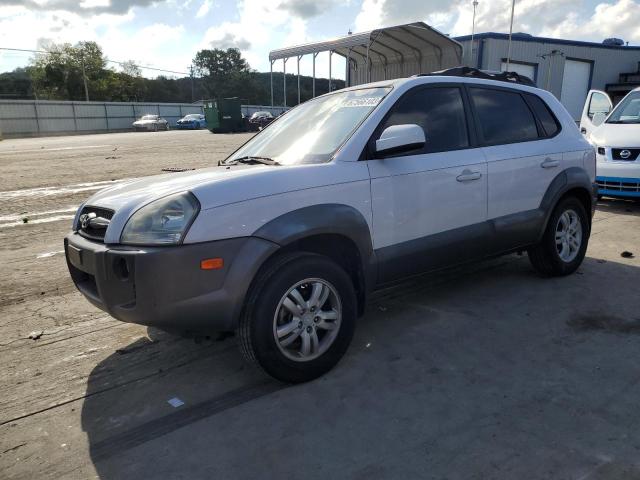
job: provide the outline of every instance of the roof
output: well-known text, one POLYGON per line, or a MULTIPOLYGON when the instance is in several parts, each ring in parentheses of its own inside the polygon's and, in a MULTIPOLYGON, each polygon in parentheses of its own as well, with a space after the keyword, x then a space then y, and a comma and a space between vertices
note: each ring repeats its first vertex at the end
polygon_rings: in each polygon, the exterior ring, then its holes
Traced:
MULTIPOLYGON (((515 33, 511 36, 513 41, 545 43, 551 43, 565 45, 580 46, 592 48, 598 48, 622 50, 640 50, 640 46, 629 46, 609 45, 601 43, 573 40, 560 39, 545 37, 535 36, 524 33, 515 33)), ((508 40, 509 36, 508 34, 494 32, 478 33, 474 35, 474 39, 493 39, 508 40)), ((453 38, 459 42, 471 40, 471 35, 466 35, 453 38)))
POLYGON ((365 59, 369 51, 370 61, 382 60, 407 57, 411 58, 434 55, 440 58, 454 56, 459 64, 462 57, 462 47, 459 43, 426 24, 422 22, 413 23, 382 28, 360 33, 356 33, 330 40, 277 49, 270 52, 269 57, 271 61, 327 51, 332 51, 345 57, 365 59))

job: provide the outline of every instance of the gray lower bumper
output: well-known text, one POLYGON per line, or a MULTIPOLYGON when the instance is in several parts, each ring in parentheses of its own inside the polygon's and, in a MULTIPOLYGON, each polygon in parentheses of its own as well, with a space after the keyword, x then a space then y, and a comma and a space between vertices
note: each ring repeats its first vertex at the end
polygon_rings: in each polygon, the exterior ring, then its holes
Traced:
POLYGON ((231 330, 235 328, 247 290, 260 265, 279 247, 275 244, 259 238, 249 237, 170 247, 139 247, 111 246, 87 240, 75 232, 65 238, 65 252, 71 276, 80 292, 92 303, 122 321, 156 327, 167 330, 198 332, 221 330, 231 330), (202 259, 220 257, 224 259, 224 267, 219 270, 202 270, 199 265, 202 259))

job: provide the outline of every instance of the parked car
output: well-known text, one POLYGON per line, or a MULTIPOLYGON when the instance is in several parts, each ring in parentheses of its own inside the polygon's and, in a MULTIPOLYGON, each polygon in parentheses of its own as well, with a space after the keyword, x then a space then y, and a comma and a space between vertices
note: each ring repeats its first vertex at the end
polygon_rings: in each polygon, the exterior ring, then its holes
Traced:
POLYGON ((177 121, 177 128, 182 129, 196 129, 207 128, 206 120, 204 115, 200 114, 189 114, 177 121))
POLYGON ((253 130, 257 131, 263 128, 269 124, 274 120, 274 116, 270 112, 266 111, 257 111, 252 114, 249 119, 249 123, 253 130))
POLYGON ((612 111, 612 103, 608 95, 604 92, 596 90, 590 91, 584 106, 580 124, 581 130, 596 148, 598 194, 612 197, 640 199, 640 88, 636 88, 624 97, 612 111))
POLYGON ((407 276, 513 252, 527 251, 533 267, 544 276, 564 276, 576 271, 586 254, 595 202, 595 152, 559 101, 546 91, 524 85, 462 76, 434 75, 392 80, 344 89, 308 101, 287 112, 216 167, 193 172, 145 178, 108 188, 92 196, 80 206, 64 244, 73 282, 90 302, 121 320, 165 329, 200 332, 236 330, 243 355, 274 377, 287 382, 305 382, 328 372, 346 352, 369 293, 407 276))
POLYGON ((135 131, 148 131, 169 130, 169 124, 167 120, 163 118, 158 115, 143 115, 139 120, 135 121, 132 125, 135 131))

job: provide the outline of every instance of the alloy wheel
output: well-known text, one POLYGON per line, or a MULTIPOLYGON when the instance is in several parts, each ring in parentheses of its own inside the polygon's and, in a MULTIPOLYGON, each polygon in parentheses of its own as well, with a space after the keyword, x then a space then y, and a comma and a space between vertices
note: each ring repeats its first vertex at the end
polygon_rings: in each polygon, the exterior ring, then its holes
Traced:
POLYGON ((276 309, 273 322, 273 334, 279 349, 288 359, 298 362, 306 362, 317 358, 326 352, 334 342, 339 332, 342 316, 342 306, 335 287, 325 280, 317 278, 308 278, 297 283, 290 288, 280 300, 276 309))
POLYGON ((572 209, 568 209, 561 214, 556 225, 555 238, 557 252, 561 260, 567 263, 571 262, 578 256, 582 242, 582 226, 579 215, 572 209))

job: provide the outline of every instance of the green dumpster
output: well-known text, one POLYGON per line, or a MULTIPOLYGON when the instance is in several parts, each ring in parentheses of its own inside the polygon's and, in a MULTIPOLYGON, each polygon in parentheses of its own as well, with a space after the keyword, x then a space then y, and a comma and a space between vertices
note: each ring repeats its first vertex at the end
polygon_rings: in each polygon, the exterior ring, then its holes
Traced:
POLYGON ((213 100, 206 100, 204 103, 204 111, 208 129, 214 133, 229 133, 246 131, 246 127, 241 112, 241 100, 237 97, 231 98, 224 98, 213 100))

